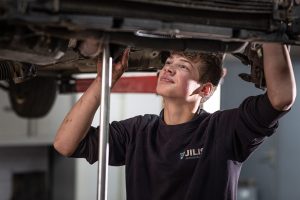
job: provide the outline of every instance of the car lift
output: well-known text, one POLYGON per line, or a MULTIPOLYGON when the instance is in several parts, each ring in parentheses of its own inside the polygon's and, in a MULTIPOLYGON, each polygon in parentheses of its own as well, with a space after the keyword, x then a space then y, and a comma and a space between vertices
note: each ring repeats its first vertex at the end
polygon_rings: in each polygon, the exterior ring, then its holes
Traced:
POLYGON ((103 43, 102 76, 100 111, 99 146, 98 171, 97 194, 97 200, 107 200, 107 187, 108 173, 107 175, 109 148, 108 138, 109 130, 109 121, 110 99, 111 82, 112 66, 112 60, 109 54, 109 47, 108 38, 105 38, 103 43))

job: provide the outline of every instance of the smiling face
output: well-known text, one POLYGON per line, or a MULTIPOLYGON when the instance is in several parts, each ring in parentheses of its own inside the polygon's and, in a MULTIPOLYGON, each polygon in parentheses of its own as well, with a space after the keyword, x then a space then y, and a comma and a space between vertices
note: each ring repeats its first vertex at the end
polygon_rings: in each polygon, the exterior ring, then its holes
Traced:
POLYGON ((174 98, 181 99, 188 102, 195 101, 199 100, 199 90, 201 85, 199 81, 199 68, 200 62, 194 62, 188 59, 183 56, 176 54, 172 54, 166 61, 165 65, 160 72, 156 89, 158 94, 166 98, 174 98))

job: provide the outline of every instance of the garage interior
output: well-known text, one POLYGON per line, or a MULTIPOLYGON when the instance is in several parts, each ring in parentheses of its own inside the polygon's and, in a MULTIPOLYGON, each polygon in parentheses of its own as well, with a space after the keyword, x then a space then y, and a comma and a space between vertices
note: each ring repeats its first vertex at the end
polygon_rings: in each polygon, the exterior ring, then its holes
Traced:
MULTIPOLYGON (((83 159, 75 159, 62 157, 53 149, 52 144, 57 128, 65 115, 81 94, 59 94, 51 111, 46 117, 39 119, 25 119, 16 116, 10 106, 8 96, 2 89, 0 95, 1 122, 0 127, 0 200, 25 200, 29 199, 66 200, 96 199, 97 188, 97 163, 90 165, 83 159), (35 198, 38 193, 39 197, 35 198)), ((300 191, 298 187, 300 183, 300 159, 297 152, 300 152, 300 136, 298 132, 300 128, 299 122, 300 114, 300 104, 297 99, 290 113, 282 118, 277 133, 266 141, 247 161, 241 172, 238 196, 238 200, 300 200, 300 191)), ((233 57, 227 56, 224 65, 227 69, 227 74, 221 86, 219 93, 214 94, 213 98, 209 100, 207 109, 212 112, 216 110, 237 107, 245 97, 263 92, 253 86, 255 85, 242 81, 238 76, 239 73, 249 72, 249 68, 233 57)), ((160 97, 155 94, 113 93, 111 97, 111 104, 110 121, 123 119, 133 116, 148 113, 158 114, 163 106, 160 97)), ((120 200, 125 199, 124 167, 109 167, 108 200, 120 200)), ((292 47, 291 54, 297 83, 299 86, 300 68, 300 48, 292 47)), ((95 117, 93 123, 96 127, 99 122, 99 118, 95 117)))

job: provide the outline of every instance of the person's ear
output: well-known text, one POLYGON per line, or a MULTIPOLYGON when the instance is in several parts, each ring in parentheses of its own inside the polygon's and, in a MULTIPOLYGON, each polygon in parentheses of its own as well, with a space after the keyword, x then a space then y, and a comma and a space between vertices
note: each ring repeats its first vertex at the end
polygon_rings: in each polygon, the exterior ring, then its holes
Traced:
POLYGON ((213 91, 213 89, 214 87, 212 83, 208 82, 209 83, 204 83, 206 84, 201 85, 200 90, 200 95, 202 98, 207 97, 209 97, 213 91))

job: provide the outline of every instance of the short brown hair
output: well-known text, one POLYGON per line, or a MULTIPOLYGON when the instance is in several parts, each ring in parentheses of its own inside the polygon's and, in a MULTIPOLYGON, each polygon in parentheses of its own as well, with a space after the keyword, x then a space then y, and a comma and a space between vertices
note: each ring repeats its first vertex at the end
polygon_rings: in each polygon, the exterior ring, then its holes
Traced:
POLYGON ((223 67, 224 53, 212 53, 196 51, 191 51, 177 52, 173 51, 175 52, 171 52, 171 54, 176 54, 182 56, 191 61, 196 63, 199 62, 200 64, 198 65, 199 73, 199 81, 200 83, 204 83, 211 82, 214 86, 218 85, 223 75, 223 67))

